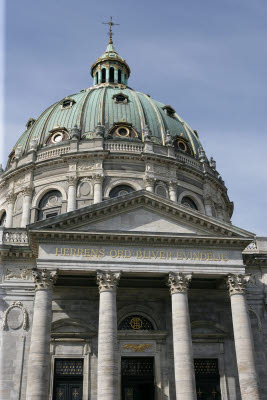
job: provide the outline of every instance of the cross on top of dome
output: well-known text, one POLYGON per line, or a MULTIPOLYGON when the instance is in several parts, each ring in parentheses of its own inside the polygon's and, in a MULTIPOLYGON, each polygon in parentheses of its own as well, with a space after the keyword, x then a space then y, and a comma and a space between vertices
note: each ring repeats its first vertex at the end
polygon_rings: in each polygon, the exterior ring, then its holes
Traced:
POLYGON ((106 22, 101 22, 104 24, 109 25, 109 33, 108 31, 109 39, 109 44, 113 44, 112 36, 113 36, 112 26, 116 25, 120 25, 121 24, 114 23, 112 19, 112 15, 110 18, 110 21, 106 22))

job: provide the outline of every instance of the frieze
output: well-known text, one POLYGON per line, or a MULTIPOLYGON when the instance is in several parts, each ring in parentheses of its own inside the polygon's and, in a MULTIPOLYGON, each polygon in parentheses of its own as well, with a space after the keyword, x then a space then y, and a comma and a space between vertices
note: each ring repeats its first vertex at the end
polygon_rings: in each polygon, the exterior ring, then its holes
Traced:
POLYGON ((144 352, 146 350, 152 350, 153 347, 152 344, 144 343, 146 344, 126 344, 122 346, 122 349, 126 350, 130 350, 134 352, 144 352))
POLYGON ((33 280, 32 271, 32 269, 25 267, 24 268, 16 269, 12 270, 7 268, 5 274, 5 280, 33 280))
POLYGON ((99 259, 108 257, 114 259, 129 259, 133 258, 138 260, 156 260, 197 261, 220 262, 227 262, 229 259, 227 252, 223 251, 222 252, 206 251, 191 251, 179 249, 172 250, 156 249, 138 249, 128 248, 92 247, 71 247, 63 246, 61 247, 55 247, 54 254, 57 257, 72 257, 95 258, 99 259))

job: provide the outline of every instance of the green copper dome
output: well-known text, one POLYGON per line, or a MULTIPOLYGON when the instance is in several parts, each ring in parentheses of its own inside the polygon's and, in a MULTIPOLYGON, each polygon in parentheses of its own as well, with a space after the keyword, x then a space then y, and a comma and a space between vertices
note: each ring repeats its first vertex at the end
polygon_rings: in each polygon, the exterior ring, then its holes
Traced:
POLYGON ((118 125, 124 124, 132 129, 134 133, 135 140, 144 140, 144 131, 149 132, 152 142, 163 145, 170 144, 171 137, 181 139, 183 146, 190 148, 190 154, 197 159, 200 144, 196 133, 180 118, 172 107, 164 104, 153 99, 148 95, 135 91, 126 85, 130 74, 130 68, 122 57, 115 51, 111 38, 105 52, 93 65, 91 69, 94 85, 90 88, 68 96, 49 107, 36 120, 30 119, 27 124, 27 129, 18 141, 13 150, 18 148, 21 155, 31 149, 33 142, 35 148, 39 149, 43 147, 59 144, 56 139, 50 141, 51 135, 55 135, 58 131, 62 133, 58 140, 65 141, 72 137, 82 140, 89 140, 95 135, 96 127, 101 125, 101 134, 106 139, 112 139, 111 132, 118 125))
POLYGON ((28 151, 32 139, 35 139, 39 149, 45 145, 47 140, 53 131, 57 128, 65 128, 68 133, 76 126, 79 130, 79 134, 80 140, 90 139, 94 133, 95 129, 98 124, 104 126, 105 130, 104 136, 108 138, 109 132, 115 124, 124 121, 132 126, 142 141, 145 125, 149 127, 152 133, 152 141, 159 144, 165 144, 165 137, 168 130, 173 137, 178 135, 187 139, 193 151, 195 157, 197 158, 199 145, 200 145, 197 135, 176 113, 172 108, 161 103, 153 99, 147 95, 119 85, 101 84, 71 95, 47 108, 39 117, 36 121, 31 124, 18 141, 15 147, 20 146, 24 153, 28 151), (119 94, 125 96, 127 103, 116 103, 113 97, 119 94), (62 108, 63 104, 66 99, 72 103, 71 107, 62 108))

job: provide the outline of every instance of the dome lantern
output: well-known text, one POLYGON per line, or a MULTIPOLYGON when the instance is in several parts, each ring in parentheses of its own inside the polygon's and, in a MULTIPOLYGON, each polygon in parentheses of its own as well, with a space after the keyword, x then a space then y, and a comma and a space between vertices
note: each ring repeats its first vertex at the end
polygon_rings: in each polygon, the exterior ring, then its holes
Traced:
POLYGON ((130 73, 130 69, 128 65, 124 59, 117 53, 114 47, 112 38, 113 34, 111 27, 116 24, 112 21, 112 16, 110 21, 103 24, 107 24, 110 26, 109 33, 109 41, 106 50, 97 60, 91 67, 91 75, 93 78, 93 84, 96 85, 107 83, 116 84, 122 84, 127 86, 130 73))

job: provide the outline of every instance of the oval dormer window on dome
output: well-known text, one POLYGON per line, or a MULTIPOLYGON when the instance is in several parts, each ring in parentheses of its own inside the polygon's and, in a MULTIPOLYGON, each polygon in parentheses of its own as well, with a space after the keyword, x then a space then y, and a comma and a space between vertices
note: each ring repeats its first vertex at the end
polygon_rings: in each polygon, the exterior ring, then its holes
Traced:
POLYGON ((129 97, 123 93, 121 92, 119 93, 118 93, 112 96, 113 99, 116 104, 127 104, 129 101, 129 97))
POLYGON ((55 127, 54 129, 50 131, 51 135, 49 137, 46 142, 46 145, 56 145, 66 141, 69 139, 69 135, 65 127, 55 127))
POLYGON ((182 136, 176 136, 176 137, 173 142, 175 150, 178 151, 180 151, 186 153, 190 155, 193 155, 193 152, 188 140, 182 136))
POLYGON ((175 113, 176 113, 175 109, 174 109, 169 105, 167 105, 163 107, 162 108, 168 116, 173 117, 174 117, 175 113))
POLYGON ((126 122, 122 122, 114 125, 114 127, 110 130, 109 135, 110 137, 117 138, 123 138, 127 139, 132 138, 138 139, 139 137, 136 131, 133 129, 131 124, 127 124, 126 122))
POLYGON ((61 110, 63 110, 68 109, 72 107, 75 103, 74 99, 70 98, 66 98, 62 101, 61 110))
POLYGON ((30 129, 28 128, 32 127, 36 120, 32 118, 30 118, 26 124, 27 129, 30 129))

